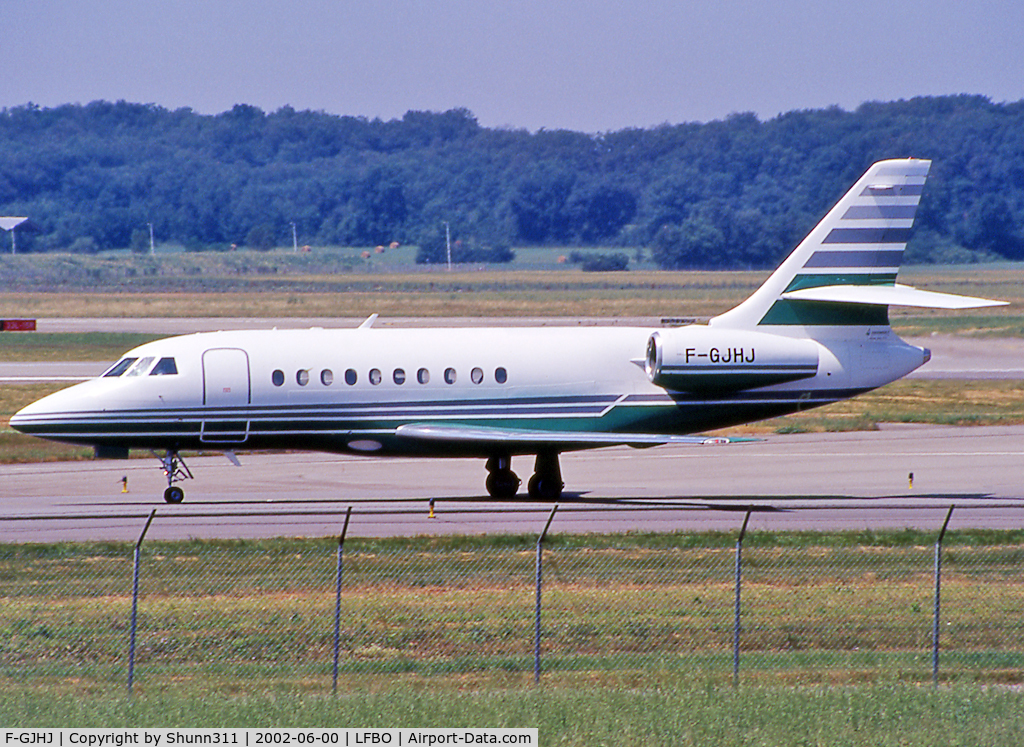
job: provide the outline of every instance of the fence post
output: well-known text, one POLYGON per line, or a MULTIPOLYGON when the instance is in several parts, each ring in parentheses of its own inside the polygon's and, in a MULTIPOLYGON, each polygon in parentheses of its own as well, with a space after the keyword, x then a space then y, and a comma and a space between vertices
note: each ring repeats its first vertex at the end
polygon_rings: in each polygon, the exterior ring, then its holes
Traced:
POLYGON ((739 678, 740 638, 741 626, 741 581, 742 559, 742 544, 751 514, 751 509, 748 508, 735 547, 735 574, 734 628, 733 641, 733 687, 738 686, 739 678))
POLYGON ((339 662, 340 638, 341 595, 343 571, 343 547, 346 536, 352 510, 350 505, 347 510, 343 527, 339 539, 337 551, 336 572, 336 589, 334 631, 333 667, 332 682, 332 693, 337 694, 339 662))
POLYGON ((955 503, 949 509, 935 544, 934 555, 934 611, 932 635, 932 672, 933 686, 938 687, 939 665, 940 608, 941 590, 941 551, 943 540, 955 507, 955 503))
POLYGON ((129 648, 128 677, 128 694, 131 698, 133 694, 137 623, 137 615, 141 546, 148 530, 156 514, 156 509, 153 508, 144 526, 134 549, 133 564, 133 582, 129 648))
POLYGON ((540 677, 541 631, 542 572, 542 545, 559 505, 555 504, 551 511, 546 524, 536 543, 535 580, 535 635, 534 658, 534 682, 538 684, 540 677))

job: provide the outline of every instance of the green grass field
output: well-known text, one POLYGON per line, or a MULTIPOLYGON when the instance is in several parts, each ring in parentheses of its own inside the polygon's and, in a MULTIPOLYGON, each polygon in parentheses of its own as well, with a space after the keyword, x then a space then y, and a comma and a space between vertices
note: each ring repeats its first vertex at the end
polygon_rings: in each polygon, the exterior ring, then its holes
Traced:
POLYGON ((37 362, 90 361, 115 362, 126 351, 137 346, 160 338, 160 335, 148 334, 114 333, 93 332, 89 333, 18 333, 10 332, 0 337, 0 362, 37 362))
POLYGON ((553 535, 545 555, 544 668, 540 686, 532 684, 533 557, 531 537, 416 538, 348 541, 342 599, 342 654, 338 696, 329 694, 335 547, 331 540, 148 543, 144 546, 135 698, 126 699, 125 670, 131 565, 130 544, 7 545, 0 548, 0 722, 6 726, 211 727, 529 726, 539 728, 542 744, 739 745, 999 745, 1020 743, 1024 730, 1019 688, 1024 672, 1023 532, 956 532, 946 539, 942 688, 930 686, 931 534, 905 533, 750 534, 745 545, 741 687, 731 688, 732 535, 553 535))
MULTIPOLYGON (((265 692, 322 694, 331 687, 336 544, 330 540, 146 543, 140 580, 137 688, 146 695, 182 696, 194 691, 255 696, 265 692)), ((532 538, 488 537, 468 539, 351 540, 346 547, 340 613, 340 681, 345 692, 397 687, 449 690, 528 687, 533 681, 534 557, 532 538)), ((545 684, 566 687, 721 686, 732 679, 733 537, 669 535, 554 537, 545 555, 543 666, 545 684)), ((752 535, 745 552, 742 682, 763 685, 930 681, 931 536, 908 532, 900 534, 752 535)), ((4 603, 0 610, 0 694, 21 692, 103 694, 125 687, 131 579, 131 546, 109 544, 10 545, 0 548, 4 603)), ((950 538, 945 560, 944 681, 1021 684, 1024 673, 1024 595, 1022 533, 964 532, 950 538)))
POLYGON ((938 689, 898 686, 822 688, 721 688, 711 687, 569 688, 544 686, 533 689, 442 692, 398 688, 372 692, 347 692, 339 697, 282 696, 242 697, 196 693, 173 698, 140 697, 130 701, 122 696, 93 697, 11 695, 0 702, 0 722, 9 727, 273 727, 537 727, 541 745, 666 747, 836 745, 872 747, 932 747, 939 745, 998 747, 1024 743, 1024 714, 1020 693, 998 688, 957 687, 938 689))

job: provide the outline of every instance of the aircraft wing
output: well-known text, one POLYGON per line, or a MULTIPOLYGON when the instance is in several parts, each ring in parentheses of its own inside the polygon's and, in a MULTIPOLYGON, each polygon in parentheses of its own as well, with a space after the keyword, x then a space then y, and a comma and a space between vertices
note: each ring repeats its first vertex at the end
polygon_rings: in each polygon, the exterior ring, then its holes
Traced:
POLYGON ((444 424, 419 423, 399 426, 395 434, 404 438, 435 442, 487 444, 511 444, 541 448, 554 447, 594 447, 620 445, 639 447, 673 444, 709 445, 760 441, 755 438, 745 438, 667 435, 639 433, 585 432, 516 429, 480 426, 467 426, 444 424))

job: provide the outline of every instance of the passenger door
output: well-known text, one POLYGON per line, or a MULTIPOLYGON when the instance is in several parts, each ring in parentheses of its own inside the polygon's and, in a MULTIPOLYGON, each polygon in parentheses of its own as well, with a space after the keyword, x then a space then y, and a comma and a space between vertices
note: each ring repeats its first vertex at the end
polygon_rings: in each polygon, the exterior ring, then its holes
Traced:
POLYGON ((206 350, 202 356, 204 393, 203 402, 207 412, 202 423, 200 438, 205 443, 244 443, 248 437, 248 406, 251 401, 251 387, 248 356, 244 350, 232 348, 206 350))

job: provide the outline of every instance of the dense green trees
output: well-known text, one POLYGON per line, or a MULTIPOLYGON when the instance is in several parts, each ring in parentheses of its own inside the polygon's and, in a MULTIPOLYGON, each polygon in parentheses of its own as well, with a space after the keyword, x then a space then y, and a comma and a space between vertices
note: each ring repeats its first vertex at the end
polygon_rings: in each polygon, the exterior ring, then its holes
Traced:
POLYGON ((1024 260, 1024 102, 997 105, 980 96, 955 96, 863 105, 851 113, 837 108, 792 112, 763 122, 748 113, 705 124, 671 125, 598 134, 482 128, 469 111, 409 112, 401 120, 383 121, 283 108, 271 114, 243 104, 216 116, 123 102, 40 108, 32 104, 0 111, 0 214, 30 216, 41 231, 18 241, 24 249, 85 251, 141 245, 139 231, 152 221, 158 240, 176 240, 193 249, 289 244, 294 221, 302 243, 373 245, 396 242, 421 244, 420 261, 436 262, 445 220, 458 237, 455 262, 509 259, 512 244, 645 246, 662 267, 763 267, 775 264, 874 159, 912 155, 934 161, 910 252, 916 261, 955 261, 1003 257, 1024 260))

